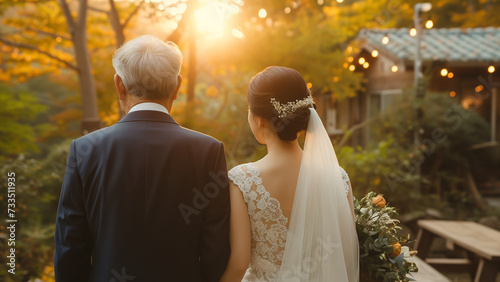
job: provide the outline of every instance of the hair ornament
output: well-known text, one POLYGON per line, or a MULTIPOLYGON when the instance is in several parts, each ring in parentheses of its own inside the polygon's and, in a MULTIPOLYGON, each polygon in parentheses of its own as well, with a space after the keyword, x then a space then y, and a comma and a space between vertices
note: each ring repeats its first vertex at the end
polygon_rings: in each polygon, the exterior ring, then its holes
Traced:
POLYGON ((301 100, 291 101, 284 104, 281 103, 274 98, 271 98, 271 103, 274 107, 278 113, 279 118, 283 118, 296 111, 297 109, 305 107, 310 107, 314 105, 315 103, 312 97, 311 96, 307 96, 307 97, 301 100))

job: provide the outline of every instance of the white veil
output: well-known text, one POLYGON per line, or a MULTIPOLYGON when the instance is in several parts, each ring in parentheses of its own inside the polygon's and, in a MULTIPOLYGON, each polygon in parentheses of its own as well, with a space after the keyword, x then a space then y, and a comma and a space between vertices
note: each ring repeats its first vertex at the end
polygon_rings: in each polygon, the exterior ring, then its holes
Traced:
POLYGON ((306 134, 304 149, 294 201, 289 226, 287 241, 281 266, 278 281, 359 281, 359 261, 358 240, 352 214, 348 202, 337 158, 329 137, 315 109, 310 108, 311 112, 306 134))

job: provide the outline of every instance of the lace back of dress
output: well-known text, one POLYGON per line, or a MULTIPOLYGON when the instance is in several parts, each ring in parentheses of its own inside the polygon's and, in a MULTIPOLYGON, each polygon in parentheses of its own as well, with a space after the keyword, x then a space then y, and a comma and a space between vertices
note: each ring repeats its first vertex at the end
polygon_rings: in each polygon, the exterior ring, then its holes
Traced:
MULTIPOLYGON (((244 200, 248 207, 248 211, 251 227, 252 249, 250 267, 242 281, 275 281, 277 280, 284 254, 288 232, 288 219, 283 213, 279 201, 271 196, 262 183, 260 172, 256 166, 251 163, 237 166, 229 172, 229 179, 241 190, 244 200)), ((340 167, 346 195, 349 191, 348 183, 349 179, 347 173, 340 167)))
POLYGON ((246 164, 237 167, 230 171, 229 176, 233 183, 239 187, 243 194, 244 199, 247 204, 251 227, 252 243, 252 253, 250 267, 245 276, 244 280, 257 281, 261 280, 270 281, 275 280, 278 274, 286 244, 288 219, 283 214, 279 201, 272 197, 262 184, 262 180, 260 177, 260 171, 252 164, 246 164))

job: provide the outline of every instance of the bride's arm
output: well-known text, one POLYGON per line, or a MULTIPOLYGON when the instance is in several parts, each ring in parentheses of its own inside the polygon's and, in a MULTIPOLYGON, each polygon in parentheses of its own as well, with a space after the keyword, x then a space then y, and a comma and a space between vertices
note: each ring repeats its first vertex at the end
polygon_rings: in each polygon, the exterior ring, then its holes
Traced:
POLYGON ((241 281, 249 265, 251 253, 251 236, 250 221, 247 206, 243 198, 242 193, 237 186, 230 182, 230 200, 231 204, 230 221, 230 240, 231 252, 226 270, 222 276, 220 282, 230 282, 241 281))
POLYGON ((355 220, 354 205, 354 201, 352 189, 351 183, 350 181, 346 182, 348 183, 349 189, 348 194, 347 196, 351 212, 353 219, 354 222, 355 220))

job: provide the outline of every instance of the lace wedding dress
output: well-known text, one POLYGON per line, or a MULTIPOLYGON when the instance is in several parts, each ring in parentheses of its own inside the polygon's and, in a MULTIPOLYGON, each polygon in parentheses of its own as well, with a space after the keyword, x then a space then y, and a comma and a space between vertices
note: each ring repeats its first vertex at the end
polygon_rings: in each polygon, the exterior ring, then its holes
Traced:
MULTIPOLYGON (((250 266, 245 275, 242 281, 276 281, 278 277, 285 249, 288 232, 287 224, 289 219, 285 217, 280 207, 280 203, 277 199, 273 198, 263 185, 260 176, 260 172, 254 164, 250 163, 240 165, 229 171, 229 178, 241 191, 248 208, 248 213, 250 218, 252 243, 251 248, 251 257, 250 266)), ((348 184, 349 178, 345 170, 340 167, 340 170, 346 194, 350 191, 348 184)))

